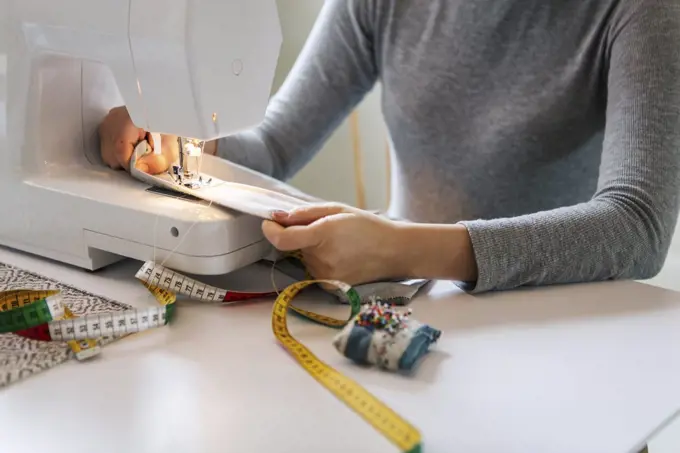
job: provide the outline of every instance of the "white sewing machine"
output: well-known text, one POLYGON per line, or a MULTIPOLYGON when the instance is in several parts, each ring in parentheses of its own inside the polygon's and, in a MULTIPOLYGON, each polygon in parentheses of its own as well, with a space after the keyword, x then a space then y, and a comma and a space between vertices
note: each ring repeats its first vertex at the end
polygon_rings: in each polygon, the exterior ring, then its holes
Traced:
MULTIPOLYGON (((0 0, 0 59, 6 57, 6 68, 0 67, 0 244, 92 270, 128 257, 143 260, 155 258, 176 269, 197 274, 222 274, 255 262, 272 252, 264 238, 257 218, 156 192, 123 172, 108 169, 100 160, 97 126, 112 107, 125 103, 135 124, 149 131, 205 140, 221 137, 261 122, 267 105, 282 39, 275 0, 0 0)), ((203 170, 222 179, 285 190, 278 182, 211 156, 203 156, 203 170)))

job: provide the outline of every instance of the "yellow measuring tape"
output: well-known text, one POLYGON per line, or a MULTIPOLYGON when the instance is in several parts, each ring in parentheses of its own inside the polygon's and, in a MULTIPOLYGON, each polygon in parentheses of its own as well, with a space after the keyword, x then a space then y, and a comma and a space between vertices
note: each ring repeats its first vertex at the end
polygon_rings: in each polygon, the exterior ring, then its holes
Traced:
POLYGON ((287 287, 276 299, 272 316, 272 328, 276 337, 310 375, 370 424, 403 452, 414 453, 421 453, 421 437, 418 430, 356 382, 342 374, 316 357, 312 352, 290 334, 287 325, 287 312, 291 310, 315 322, 335 328, 343 327, 347 322, 300 309, 292 305, 292 299, 304 288, 318 283, 329 284, 337 287, 347 294, 352 306, 359 306, 359 297, 350 286, 340 282, 324 280, 310 280, 295 283, 287 287))
MULTIPOLYGON (((421 438, 417 429, 354 381, 346 377, 319 359, 289 333, 287 325, 287 314, 289 310, 305 318, 323 325, 335 328, 343 328, 360 310, 360 297, 352 287, 341 282, 329 280, 307 280, 292 284, 279 293, 275 301, 272 314, 272 328, 275 336, 309 374, 338 398, 362 417, 389 440, 404 452, 417 453, 421 451, 421 438), (294 297, 303 289, 316 284, 325 284, 337 287, 345 293, 350 303, 351 312, 347 320, 340 320, 315 313, 296 307, 291 303, 294 297)), ((229 292, 203 283, 151 262, 147 262, 135 276, 151 287, 177 291, 194 300, 213 302, 229 300, 229 292)))
MULTIPOLYGON (((121 336, 137 333, 166 324, 171 318, 175 308, 176 294, 182 294, 193 300, 222 303, 249 298, 259 293, 232 292, 205 284, 151 262, 146 262, 135 275, 155 297, 161 306, 144 309, 134 309, 120 312, 88 315, 78 318, 62 303, 59 291, 11 291, 0 293, 0 332, 14 332, 32 338, 66 342, 80 360, 98 354, 100 347, 98 341, 101 336, 121 336)), ((311 376, 366 421, 404 453, 421 453, 421 437, 418 430, 356 382, 342 374, 318 358, 306 347, 290 334, 287 324, 287 313, 291 311, 307 319, 329 327, 342 328, 360 312, 360 297, 352 287, 341 282, 329 280, 307 280, 292 284, 280 292, 274 303, 272 314, 272 329, 276 338, 311 376), (345 321, 304 310, 293 305, 292 300, 303 289, 316 284, 332 285, 344 292, 350 302, 351 313, 345 321)))

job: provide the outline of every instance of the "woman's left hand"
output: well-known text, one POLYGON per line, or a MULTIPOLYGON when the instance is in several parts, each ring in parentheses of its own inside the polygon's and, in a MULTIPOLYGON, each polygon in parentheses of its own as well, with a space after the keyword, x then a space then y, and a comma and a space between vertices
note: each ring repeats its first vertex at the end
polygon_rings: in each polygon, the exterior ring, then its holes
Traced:
POLYGON ((278 212, 273 214, 273 221, 265 220, 262 227, 265 237, 280 251, 301 251, 308 271, 316 279, 328 279, 339 280, 351 285, 395 278, 405 277, 407 272, 400 257, 400 250, 407 246, 400 238, 402 227, 397 223, 366 211, 339 204, 315 204, 288 212, 278 212))

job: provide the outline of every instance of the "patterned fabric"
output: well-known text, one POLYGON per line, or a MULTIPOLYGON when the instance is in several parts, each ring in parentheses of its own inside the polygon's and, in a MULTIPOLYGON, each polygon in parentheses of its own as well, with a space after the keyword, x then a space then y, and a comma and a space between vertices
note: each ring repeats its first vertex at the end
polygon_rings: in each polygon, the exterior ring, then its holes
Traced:
POLYGON ((362 326, 357 323, 357 319, 353 319, 336 336, 333 341, 333 345, 340 354, 357 363, 364 365, 373 365, 385 370, 397 372, 409 372, 414 371, 416 367, 429 351, 430 346, 437 342, 441 335, 441 331, 430 326, 413 319, 406 320, 404 328, 393 332, 389 332, 383 329, 377 329, 371 326, 362 326))
MULTIPOLYGON (((12 334, 0 334, 0 388, 60 364, 75 357, 66 343, 56 342, 44 342, 28 339, 12 334)), ((65 304, 77 315, 127 310, 130 306, 104 298, 92 294, 27 271, 0 263, 0 291, 23 289, 59 289, 62 293, 65 304)), ((104 345, 112 340, 105 340, 104 345)))

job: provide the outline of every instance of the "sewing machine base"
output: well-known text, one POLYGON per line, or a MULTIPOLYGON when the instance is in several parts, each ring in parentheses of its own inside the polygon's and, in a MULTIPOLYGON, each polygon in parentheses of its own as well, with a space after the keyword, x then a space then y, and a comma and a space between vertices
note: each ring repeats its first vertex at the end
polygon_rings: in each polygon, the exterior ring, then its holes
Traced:
MULTIPOLYGON (((19 250, 90 270, 97 270, 129 257, 143 261, 153 259, 165 262, 167 266, 186 272, 215 275, 228 273, 268 257, 273 249, 261 235, 259 219, 237 214, 233 215, 225 210, 203 204, 191 206, 192 202, 159 194, 147 193, 141 188, 134 207, 101 203, 99 197, 90 200, 84 195, 66 194, 59 190, 59 183, 68 184, 65 180, 43 179, 40 187, 34 187, 35 181, 17 186, 18 193, 12 194, 24 202, 24 206, 5 219, 0 229, 0 245, 19 250), (170 204, 177 210, 187 210, 189 215, 174 216, 138 208, 154 204, 143 201, 146 197, 165 198, 160 204, 167 211, 170 204), (56 206, 73 206, 69 209, 57 212, 56 206), (190 218, 191 212, 197 215, 196 219, 190 218), (39 199, 43 201, 30 203, 39 199)), ((120 186, 111 191, 120 191, 120 186)))
MULTIPOLYGON (((87 247, 87 256, 78 256, 44 248, 40 248, 29 244, 16 242, 0 237, 0 246, 42 257, 90 271, 96 271, 126 259, 131 255, 142 256, 139 252, 139 245, 125 242, 91 232, 86 233, 90 233, 88 240, 100 247, 122 250, 127 255, 123 256, 92 247, 87 247)), ((209 257, 199 257, 181 254, 177 254, 165 264, 170 268, 170 263, 174 263, 173 268, 180 269, 191 269, 192 273, 200 275, 218 275, 225 274, 263 259, 271 259, 267 252, 268 246, 260 242, 251 246, 221 256, 209 257)), ((160 254, 156 258, 163 261, 160 254)), ((143 261, 142 257, 136 260, 143 261)))
MULTIPOLYGON (((87 165, 82 162, 76 166, 54 166, 47 171, 42 167, 39 173, 28 175, 12 184, 13 194, 4 196, 1 204, 7 217, 0 224, 0 245, 42 256, 86 269, 95 270, 126 258, 164 262, 166 266, 180 271, 202 275, 222 275, 244 267, 263 259, 271 259, 277 253, 264 238, 261 229, 261 219, 184 197, 163 193, 133 179, 125 172, 111 170, 100 165, 87 165)), ((204 164, 212 173, 231 180, 287 191, 292 190, 290 186, 211 156, 206 156, 204 164)))

